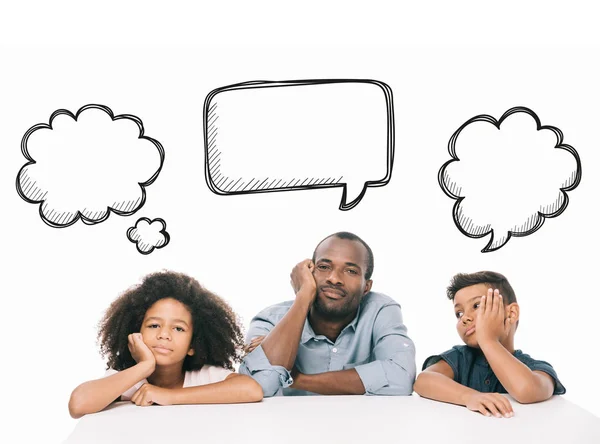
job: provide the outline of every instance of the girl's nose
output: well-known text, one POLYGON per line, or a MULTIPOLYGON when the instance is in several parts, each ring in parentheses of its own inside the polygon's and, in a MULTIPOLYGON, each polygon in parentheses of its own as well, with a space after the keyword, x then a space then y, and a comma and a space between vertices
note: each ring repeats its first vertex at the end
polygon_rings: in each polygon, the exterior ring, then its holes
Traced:
POLYGON ((158 338, 161 339, 166 339, 170 340, 171 339, 170 332, 169 328, 160 328, 159 331, 158 338))

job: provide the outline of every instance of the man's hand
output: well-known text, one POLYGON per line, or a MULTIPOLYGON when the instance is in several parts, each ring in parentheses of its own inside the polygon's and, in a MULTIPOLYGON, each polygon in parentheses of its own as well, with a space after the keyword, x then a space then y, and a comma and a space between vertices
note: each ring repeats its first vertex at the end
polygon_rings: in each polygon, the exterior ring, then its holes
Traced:
POLYGON ((264 335, 260 336, 254 337, 248 345, 244 347, 244 351, 246 355, 250 353, 257 347, 261 344, 264 339, 266 335, 264 335))
POLYGON ((478 392, 467 397, 466 406, 470 411, 477 411, 486 416, 494 415, 496 417, 512 417, 514 414, 510 401, 504 396, 498 393, 482 393, 478 392))
POLYGON ((502 297, 497 289, 493 291, 490 287, 486 295, 482 296, 477 314, 476 327, 476 338, 478 343, 494 341, 500 342, 507 337, 511 326, 509 317, 505 318, 505 312, 502 297))
POLYGON ((310 259, 306 259, 295 266, 290 274, 291 284, 297 296, 300 294, 305 295, 305 297, 311 297, 311 303, 316 296, 316 282, 313 275, 315 265, 310 259))
POLYGON ((128 347, 131 354, 134 359, 138 363, 147 362, 152 371, 151 370, 150 375, 154 370, 156 362, 153 354, 149 347, 144 343, 141 333, 135 333, 128 335, 128 347))
POLYGON ((171 396, 172 391, 169 389, 158 387, 148 383, 144 383, 134 394, 131 399, 132 402, 139 406, 148 406, 152 404, 169 405, 172 403, 171 396))

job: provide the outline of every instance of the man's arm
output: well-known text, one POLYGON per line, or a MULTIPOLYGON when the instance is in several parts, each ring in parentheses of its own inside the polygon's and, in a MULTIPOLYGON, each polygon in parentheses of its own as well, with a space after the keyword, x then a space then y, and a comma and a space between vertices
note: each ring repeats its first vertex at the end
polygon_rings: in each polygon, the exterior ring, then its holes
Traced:
POLYGON ((491 414, 497 416, 502 415, 506 417, 512 416, 513 410, 509 400, 497 393, 482 393, 454 381, 454 372, 448 363, 443 360, 440 360, 419 374, 414 385, 414 389, 416 393, 425 398, 464 406, 473 411, 478 411, 487 417, 491 414))
POLYGON ((355 367, 361 379, 368 395, 408 395, 412 393, 416 374, 415 353, 414 343, 407 335, 407 330, 403 322, 401 309, 398 304, 391 304, 381 308, 377 314, 373 328, 373 339, 374 347, 372 353, 375 357, 375 361, 355 367))
POLYGON ((312 274, 314 266, 311 260, 305 260, 295 266, 291 274, 292 285, 296 293, 296 299, 287 313, 274 327, 262 342, 261 346, 266 356, 272 365, 279 365, 289 370, 293 368, 305 321, 311 306, 316 296, 316 283, 312 274))
POLYGON ((539 371, 533 371, 511 354, 500 342, 501 337, 506 336, 511 326, 511 317, 505 317, 502 298, 497 289, 493 292, 490 288, 487 295, 481 298, 480 305, 477 316, 477 327, 476 332, 479 345, 494 373, 502 385, 511 396, 520 403, 532 403, 542 401, 551 397, 554 391, 554 381, 547 373, 539 371))
POLYGON ((403 323, 400 306, 394 304, 383 307, 379 312, 375 320, 372 336, 375 345, 372 352, 376 359, 372 362, 347 370, 327 372, 307 375, 298 373, 291 387, 321 394, 359 394, 380 395, 411 395, 416 372, 414 343, 406 335, 406 328, 403 323))

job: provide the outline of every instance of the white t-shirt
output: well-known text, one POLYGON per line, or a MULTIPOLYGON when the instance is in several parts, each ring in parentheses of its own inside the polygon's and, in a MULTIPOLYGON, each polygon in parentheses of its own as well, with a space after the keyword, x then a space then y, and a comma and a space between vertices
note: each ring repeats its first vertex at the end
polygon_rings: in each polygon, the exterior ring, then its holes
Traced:
MULTIPOLYGON (((204 365, 200 370, 186 371, 183 386, 185 388, 219 382, 223 381, 233 371, 221 367, 209 365, 204 365)), ((129 401, 136 392, 143 384, 149 382, 145 379, 143 379, 121 395, 121 401, 129 401)), ((105 377, 118 373, 118 371, 109 367, 104 376, 105 377)))

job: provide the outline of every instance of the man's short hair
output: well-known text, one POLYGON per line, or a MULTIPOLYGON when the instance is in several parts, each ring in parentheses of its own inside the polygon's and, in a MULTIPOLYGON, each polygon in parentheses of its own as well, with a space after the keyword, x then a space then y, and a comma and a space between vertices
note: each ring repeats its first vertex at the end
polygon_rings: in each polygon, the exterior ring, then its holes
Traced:
POLYGON ((345 239, 353 241, 358 241, 366 248, 367 252, 367 259, 366 270, 364 275, 366 280, 368 280, 371 278, 374 268, 374 258, 373 253, 371 249, 367 243, 358 236, 352 233, 343 231, 332 234, 328 236, 319 242, 314 251, 312 259, 314 263, 316 259, 316 251, 321 244, 326 240, 332 237, 336 237, 340 239, 345 239))
POLYGON ((468 274, 466 273, 460 273, 455 275, 451 280, 450 284, 447 288, 446 292, 448 299, 453 300, 457 292, 466 287, 479 284, 485 284, 491 287, 498 289, 503 298, 505 304, 509 304, 517 302, 515 294, 512 287, 505 276, 499 273, 488 271, 482 271, 468 274))

